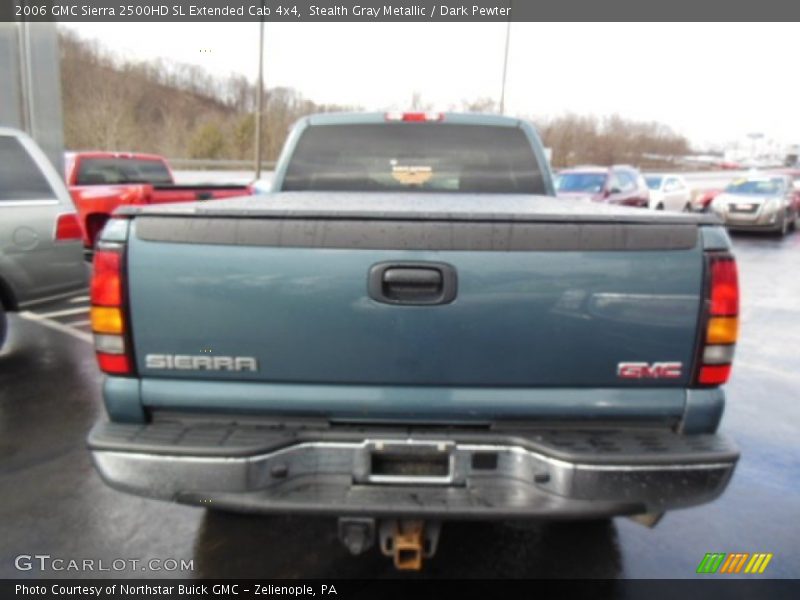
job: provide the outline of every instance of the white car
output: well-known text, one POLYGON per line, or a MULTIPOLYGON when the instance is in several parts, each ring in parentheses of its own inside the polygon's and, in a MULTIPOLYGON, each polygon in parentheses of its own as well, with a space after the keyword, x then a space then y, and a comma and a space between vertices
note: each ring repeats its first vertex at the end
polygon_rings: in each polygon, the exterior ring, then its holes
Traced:
POLYGON ((678 175, 670 174, 651 174, 645 176, 646 183, 650 190, 650 199, 649 208, 656 210, 663 210, 688 212, 692 210, 691 191, 684 178, 678 175))

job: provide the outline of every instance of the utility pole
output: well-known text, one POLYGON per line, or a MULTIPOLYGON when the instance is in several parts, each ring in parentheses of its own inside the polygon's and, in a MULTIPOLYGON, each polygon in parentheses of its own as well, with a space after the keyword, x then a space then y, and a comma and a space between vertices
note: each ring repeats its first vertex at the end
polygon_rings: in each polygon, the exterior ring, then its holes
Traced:
POLYGON ((503 66, 502 75, 502 82, 500 99, 499 104, 499 111, 502 116, 504 114, 505 104, 505 99, 506 83, 509 49, 510 31, 511 23, 509 20, 507 23, 505 38, 505 45, 503 66))
POLYGON ((264 21, 262 17, 259 23, 259 46, 257 88, 257 109, 255 117, 255 178, 259 180, 261 176, 262 154, 262 147, 261 140, 262 134, 263 90, 263 69, 264 35, 264 21))

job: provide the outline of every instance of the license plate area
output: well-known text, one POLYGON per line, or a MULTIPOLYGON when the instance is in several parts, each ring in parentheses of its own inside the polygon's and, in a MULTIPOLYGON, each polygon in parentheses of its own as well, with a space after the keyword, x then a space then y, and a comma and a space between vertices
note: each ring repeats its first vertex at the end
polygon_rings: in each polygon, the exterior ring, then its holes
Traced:
POLYGON ((427 484, 450 485, 454 483, 454 444, 447 442, 415 442, 411 441, 395 442, 374 441, 366 444, 362 461, 362 477, 355 477, 369 483, 394 484, 427 484))

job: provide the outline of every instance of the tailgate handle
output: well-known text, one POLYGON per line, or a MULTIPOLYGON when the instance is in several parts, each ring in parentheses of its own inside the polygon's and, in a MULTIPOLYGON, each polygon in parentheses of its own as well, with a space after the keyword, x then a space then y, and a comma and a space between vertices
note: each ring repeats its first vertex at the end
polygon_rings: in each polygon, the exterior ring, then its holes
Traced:
POLYGON ((368 291, 371 298, 379 302, 393 304, 424 305, 446 304, 453 301, 456 294, 456 272, 452 266, 444 263, 401 263, 379 263, 370 268, 368 284, 368 291))

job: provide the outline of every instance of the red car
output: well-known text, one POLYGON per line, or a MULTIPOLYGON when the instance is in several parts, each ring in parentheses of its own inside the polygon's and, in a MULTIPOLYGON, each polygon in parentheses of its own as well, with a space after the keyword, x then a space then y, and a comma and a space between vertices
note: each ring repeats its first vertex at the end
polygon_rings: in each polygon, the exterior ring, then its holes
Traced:
POLYGON ((171 169, 163 157, 149 154, 106 152, 66 153, 65 160, 66 182, 79 216, 85 247, 92 248, 98 234, 113 211, 120 205, 151 204, 205 200, 252 194, 254 190, 248 185, 176 185, 171 169))
POLYGON ((563 198, 594 201, 645 208, 649 207, 650 191, 645 180, 639 171, 633 167, 621 165, 606 167, 594 166, 578 167, 562 170, 557 174, 555 184, 557 196, 563 198))

